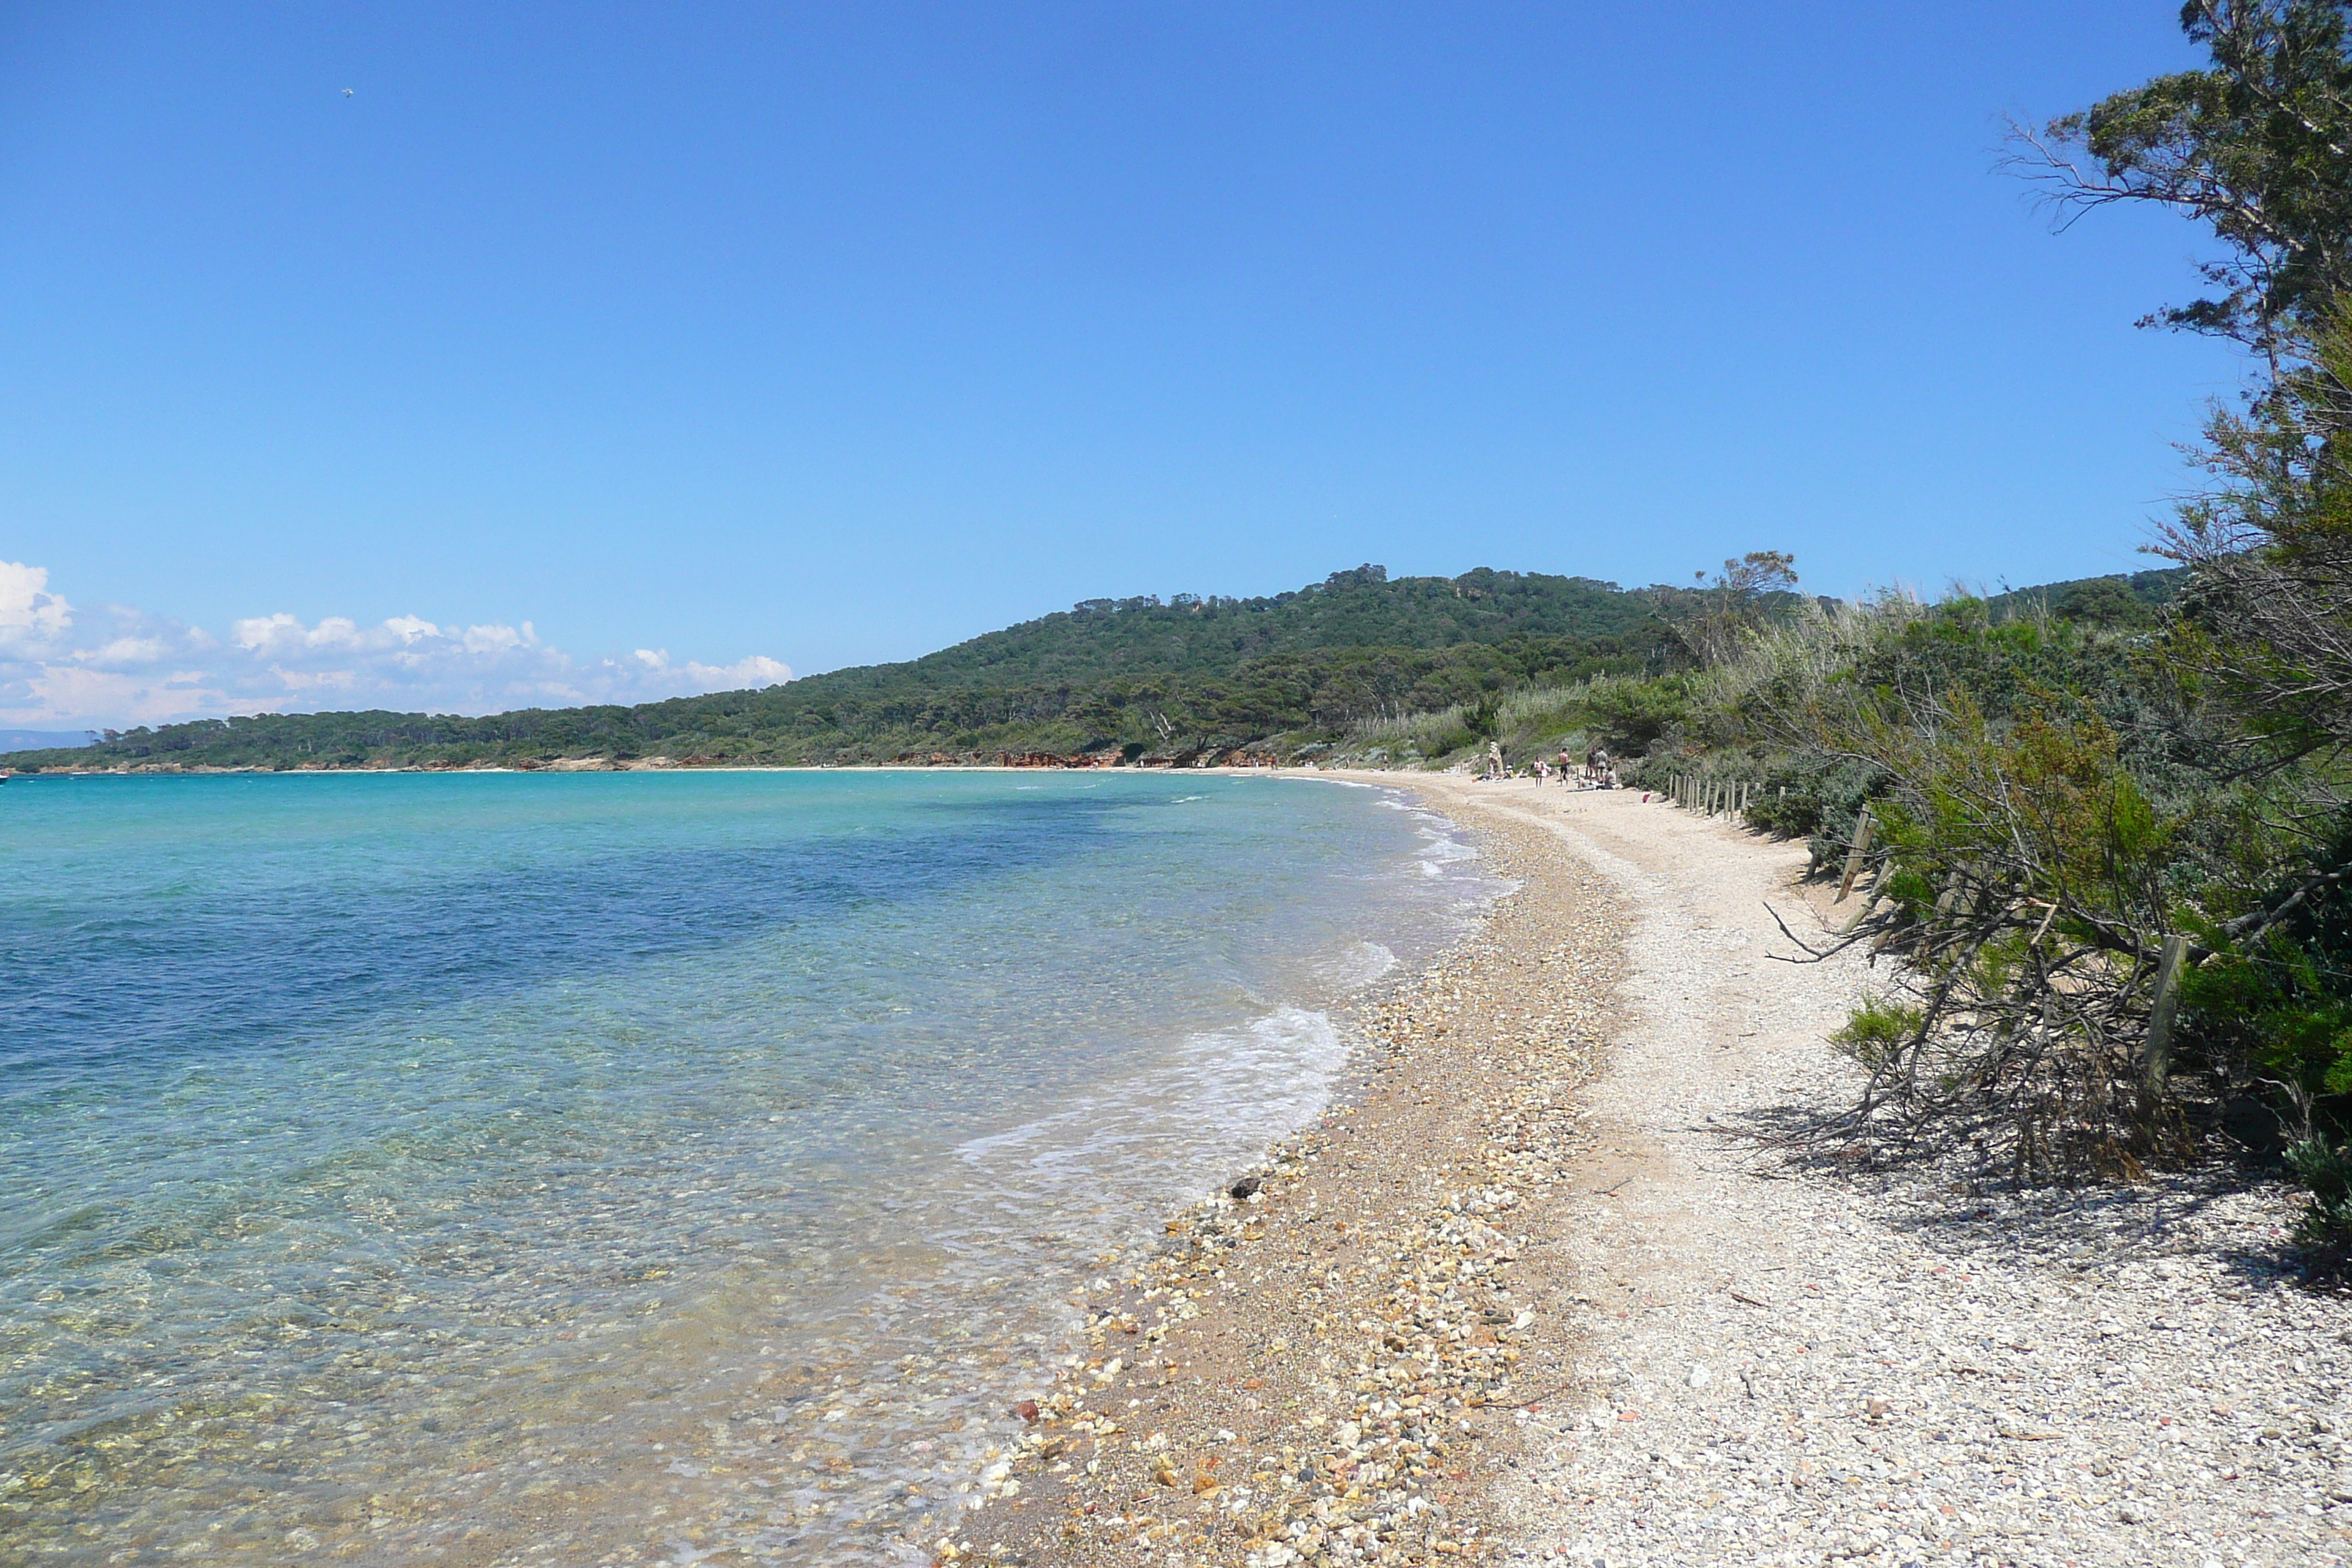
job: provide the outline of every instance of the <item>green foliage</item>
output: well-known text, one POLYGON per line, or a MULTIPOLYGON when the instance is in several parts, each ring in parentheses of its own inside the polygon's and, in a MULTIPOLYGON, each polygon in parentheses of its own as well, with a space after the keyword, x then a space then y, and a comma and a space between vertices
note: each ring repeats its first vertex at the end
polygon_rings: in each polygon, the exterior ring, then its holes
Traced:
POLYGON ((1364 721, 1352 727, 1335 754, 1342 758, 1373 766, 1440 761, 1454 752, 1470 746, 1477 738, 1465 726, 1460 704, 1393 717, 1364 721))
MULTIPOLYGON (((1777 611, 1785 608, 1799 581, 1790 553, 1770 550, 1750 552, 1741 558, 1727 560, 1712 584, 1675 597, 1664 606, 1678 637, 1702 665, 1717 664, 1731 657, 1777 611)), ((1705 584, 1706 573, 1696 574, 1705 584)))
POLYGON ((2220 924, 2206 925, 2215 953, 2184 977, 2181 1002, 2183 1022, 2216 1062, 2242 1064, 2242 1076, 2278 1087, 2325 1127, 2352 1126, 2352 883, 2341 879, 2312 887, 2352 850, 2352 834, 2341 833, 2291 862, 2286 874, 2246 903, 2256 910, 2287 904, 2300 888, 2308 891, 2257 937, 2231 945, 2220 924))
POLYGON ((1984 600, 1988 617, 1995 622, 2051 616, 2122 626, 2152 626, 2186 584, 2190 574, 2185 567, 2172 567, 2104 577, 2069 580, 1995 595, 1984 600))
POLYGON ((1633 755, 1646 751, 1690 716, 1691 689, 1687 675, 1670 674, 1657 677, 1623 676, 1593 680, 1583 691, 1574 712, 1578 725, 1616 755, 1633 755))
POLYGON ((2298 1239, 2313 1251, 2319 1272, 2340 1274, 2352 1256, 2352 1150, 2315 1134, 2293 1142, 2284 1152, 2288 1168, 2308 1191, 2311 1196, 2298 1225, 2298 1239))
POLYGON ((2186 508, 2163 549, 2186 567, 1923 605, 1896 596, 1757 627, 1731 654, 1712 657, 1654 768, 1722 767, 1732 754, 1797 787, 1768 789, 1749 818, 1759 826, 1814 833, 1817 867, 1844 847, 1865 804, 1877 824, 1872 916, 1852 938, 1901 957, 1895 994, 1864 1004, 1840 1038, 1872 1078, 1844 1131, 1875 1124, 2004 1151, 2021 1174, 2095 1169, 2125 1173, 2189 1151, 2262 1096, 2273 1123, 2307 1126, 2288 1160, 2314 1192, 2306 1240, 2352 1258, 2352 64, 2345 5, 2332 0, 2188 0, 2182 22, 2211 66, 2158 79, 2025 137, 2024 167, 2068 207, 2154 202, 2207 222, 2226 253, 2202 272, 2213 293, 2153 319, 2255 345, 2264 380, 2243 416, 2215 415, 2206 458, 2221 486, 2186 508), (2162 954, 2186 952, 2171 1047, 2159 1069, 2145 1055, 2162 954))
POLYGON ((2305 1237, 2342 1263, 2352 1237, 2352 1192, 2341 1135, 2352 1122, 2352 955, 2345 888, 2352 874, 2346 764, 2352 752, 2352 37, 2343 0, 2189 0, 2182 25, 2210 56, 2209 68, 2163 76, 2051 126, 2052 143, 2086 151, 2105 171, 2096 180, 2075 173, 2063 155, 2041 158, 2059 199, 2078 208, 2116 201, 2153 203, 2199 218, 2223 246, 2223 258, 2200 269, 2214 293, 2153 318, 2173 326, 2231 336, 2256 350, 2256 386, 2243 415, 2216 408, 2202 458, 2216 484, 2182 509, 2162 551, 2193 570, 2159 649, 2175 695, 2199 721, 2173 725, 2170 774, 2150 751, 2122 756, 2176 826, 2156 872, 2200 958, 2182 984, 2182 1026, 2211 1074, 2239 1089, 2267 1092, 2307 1128, 2288 1161, 2315 1194, 2305 1237), (2203 799, 2166 799, 2167 785, 2207 773, 2203 799))
POLYGON ((2330 310, 2352 279, 2352 258, 2343 242, 2352 220, 2352 64, 2341 0, 2189 0, 2180 13, 2185 32, 2210 56, 2208 68, 2168 74, 2105 99, 2090 109, 2053 122, 2021 161, 2064 205, 2081 208, 2125 200, 2167 206, 2203 221, 2225 247, 2225 258, 2200 268, 2215 293, 2151 318, 2175 327, 2225 335, 2264 349, 2330 310), (2078 153, 2097 163, 2099 174, 2084 174, 2078 153))
POLYGON ((1842 857, 1855 832, 1862 808, 1882 780, 1879 770, 1863 762, 1819 752, 1798 751, 1775 754, 1763 768, 1763 784, 1746 814, 1750 826, 1782 837, 1808 837, 1812 847, 1812 868, 1817 872, 1842 857))
POLYGON ((2071 587, 2058 599, 2053 613, 2062 619, 2109 626, 2151 627, 2158 621, 2155 610, 2134 595, 2124 578, 2110 577, 2089 580, 2071 587))
POLYGON ((1764 831, 1811 833, 1817 870, 1842 864, 1865 805, 1875 818, 1870 919, 1856 934, 1903 960, 1889 991, 1859 1011, 1839 1040, 1874 1077, 1858 1119, 1911 1140, 1969 1136, 2025 1173, 2139 1171, 2148 1160, 2183 1156, 2261 1098, 2280 1120, 2299 1105, 2326 1139, 2352 1126, 2352 820, 2343 810, 2332 763, 2309 758, 2265 773, 2242 771, 2244 721, 2203 688, 2174 622, 2149 627, 2134 617, 2059 616, 2032 605, 2003 617, 1966 595, 1931 605, 1892 595, 1867 605, 1801 611, 1755 634, 1734 658, 1685 677, 1685 710, 1637 768, 1645 785, 1676 773, 1759 783, 1748 821, 1764 831), (2161 945, 2174 933, 2190 939, 2168 1079, 2149 1089, 2141 1060, 2161 945))
POLYGON ((2187 902, 2243 895, 2242 872, 2218 847, 2244 843, 2236 795, 2180 744, 2185 719, 2155 636, 2033 613, 1995 618, 1984 602, 1963 595, 1932 605, 1889 595, 1869 605, 1804 609, 1751 637, 1738 656, 1694 677, 1677 742, 1652 754, 1644 770, 1760 780, 1748 820, 1766 831, 1811 833, 1816 870, 1841 866, 1866 806, 1876 821, 1869 902, 1880 911, 1861 932, 1905 958, 1890 992, 1858 1013, 1842 1040, 1874 1076, 1866 1113, 1914 1139, 1969 1129, 2028 1173, 2088 1166, 2120 1171, 2182 1145, 2177 1117, 2142 1103, 2136 1064, 2158 951, 2187 902))
POLYGON ((1831 1043, 1865 1067, 1876 1070, 1894 1058, 1899 1048, 1916 1036, 1927 1022, 1925 1011, 1875 995, 1864 997, 1844 1024, 1831 1035, 1831 1043))

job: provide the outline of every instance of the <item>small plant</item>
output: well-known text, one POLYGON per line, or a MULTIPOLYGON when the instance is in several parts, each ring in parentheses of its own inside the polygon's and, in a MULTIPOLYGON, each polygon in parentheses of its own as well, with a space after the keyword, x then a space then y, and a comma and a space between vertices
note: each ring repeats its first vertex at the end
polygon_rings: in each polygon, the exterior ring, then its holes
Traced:
POLYGON ((1893 1059, 1901 1047, 1917 1033, 1926 1017, 1919 1008, 1905 1005, 1876 995, 1866 995, 1848 1018, 1847 1023, 1830 1037, 1832 1046, 1874 1073, 1893 1059))
POLYGON ((2352 1258, 2352 1150, 2313 1134, 2292 1142, 2284 1152, 2287 1167, 2310 1192, 2310 1200, 2298 1225, 2297 1238, 2311 1251, 2314 1272, 2330 1276, 2340 1275, 2352 1258))

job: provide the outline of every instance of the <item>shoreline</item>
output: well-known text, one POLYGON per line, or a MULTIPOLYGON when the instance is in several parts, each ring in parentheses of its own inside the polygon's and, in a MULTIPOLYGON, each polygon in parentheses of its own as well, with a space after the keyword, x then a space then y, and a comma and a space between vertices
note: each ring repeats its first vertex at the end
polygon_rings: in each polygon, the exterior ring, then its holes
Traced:
POLYGON ((1369 1011, 1366 1089, 1272 1152, 1252 1197, 1213 1199, 1172 1221, 1160 1251, 1089 1292, 1087 1352, 1034 1404, 1023 1444, 992 1468, 998 1495, 938 1550, 941 1563, 1288 1568, 1293 1564, 1484 1563, 2029 1565, 2352 1564, 2351 1316, 2341 1300, 2301 1289, 2284 1258, 2296 1194, 2239 1172, 2207 1168, 2090 1192, 2002 1189, 1979 1169, 1889 1166, 1780 1142, 1795 1119, 1843 1102, 1855 1078, 1826 1039, 1868 982, 1867 954, 1795 964, 1771 915, 1827 928, 1830 890, 1803 882, 1806 851, 1623 792, 1599 794, 1382 773, 1357 778, 1412 793, 1479 841, 1491 870, 1518 879, 1479 931, 1369 1011))
POLYGON ((1160 1247, 1095 1283, 1087 1304, 1087 1347, 1022 1413, 1030 1430, 988 1473, 991 1500, 938 1548, 940 1562, 1096 1564, 1149 1560, 1273 1567, 1309 1561, 1489 1561, 1501 1552, 1490 1493, 1526 1457, 1514 1406, 1567 1381, 1571 1349, 1549 1203, 1581 1141, 1575 1097, 1597 1066, 1613 1003, 1613 909, 1602 879, 1559 858, 1544 838, 1395 774, 1323 770, 1294 776, 1402 788, 1478 842, 1488 873, 1515 880, 1474 931, 1420 972, 1369 997, 1352 1020, 1362 1051, 1354 1083, 1314 1124, 1272 1147, 1249 1183, 1170 1218, 1160 1247), (1529 1007, 1529 972, 1544 975, 1539 1007, 1529 1007))
MULTIPOLYGON (((338 776, 653 773, 670 774, 786 773, 950 773, 1160 776, 1313 777, 1391 778, 1385 770, 1328 769, 1287 764, 1268 766, 1138 764, 1075 767, 1003 763, 682 763, 662 759, 562 759, 529 767, 503 764, 263 767, 258 765, 166 764, 98 768, 43 767, 35 772, 0 773, 0 778, 61 778, 210 776, 338 776)), ((1399 771, 1393 777, 1433 776, 1399 771)))

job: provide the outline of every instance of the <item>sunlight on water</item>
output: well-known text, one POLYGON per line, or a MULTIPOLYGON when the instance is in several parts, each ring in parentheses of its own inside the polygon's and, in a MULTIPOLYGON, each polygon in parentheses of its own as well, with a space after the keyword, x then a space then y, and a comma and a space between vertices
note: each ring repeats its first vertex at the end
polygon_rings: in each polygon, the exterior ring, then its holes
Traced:
POLYGON ((0 799, 0 1545, 51 1561, 659 1563, 731 1547, 746 1559, 799 1563, 919 1562, 966 1500, 985 1449, 1018 1427, 1003 1412, 1066 1348, 1073 1289, 1157 1222, 1321 1108, 1347 1056, 1327 1009, 1354 988, 1432 953, 1494 889, 1442 825, 1381 794, 1273 780, 1084 775, 697 773, 16 780, 0 799))

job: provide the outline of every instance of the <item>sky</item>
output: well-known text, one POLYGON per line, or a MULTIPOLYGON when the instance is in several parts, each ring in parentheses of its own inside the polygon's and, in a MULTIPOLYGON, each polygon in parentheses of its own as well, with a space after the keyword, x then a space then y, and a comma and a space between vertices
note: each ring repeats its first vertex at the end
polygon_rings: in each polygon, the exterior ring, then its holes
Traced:
POLYGON ((1748 549, 1790 549, 1811 590, 2019 584, 2145 567, 2149 526, 2194 479, 2179 449, 2242 374, 2222 345, 2133 325, 2192 291, 2203 236, 2164 214, 2105 210, 2061 233, 1997 165, 2006 115, 2039 121, 2195 59, 2168 0, 1929 5, 115 5, 81 1, 0 10, 0 724, 59 730, 276 709, 373 707, 470 711, 733 688, 923 652, 1092 596, 1278 593, 1366 561, 1406 575, 1493 568, 1676 582, 1748 549))

